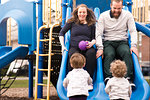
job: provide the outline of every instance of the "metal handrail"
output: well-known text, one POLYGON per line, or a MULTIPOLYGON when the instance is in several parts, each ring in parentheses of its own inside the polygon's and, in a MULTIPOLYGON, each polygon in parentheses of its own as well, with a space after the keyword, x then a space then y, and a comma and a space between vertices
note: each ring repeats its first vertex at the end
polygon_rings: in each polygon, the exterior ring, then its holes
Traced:
MULTIPOLYGON (((53 40, 52 36, 53 28, 56 26, 60 26, 58 25, 60 24, 56 23, 52 25, 51 24, 47 25, 44 25, 40 27, 37 33, 37 43, 36 58, 36 71, 35 86, 35 100, 37 100, 37 86, 39 85, 38 82, 38 71, 44 69, 40 69, 38 68, 39 66, 39 62, 38 64, 39 60, 39 56, 48 56, 48 70, 44 70, 45 71, 48 71, 47 86, 46 84, 47 88, 47 100, 49 100, 50 90, 50 74, 52 70, 51 67, 51 56, 54 54, 50 51, 52 51, 52 40, 53 40), (49 52, 48 54, 39 54, 39 50, 40 38, 40 33, 42 29, 44 29, 45 28, 50 28, 49 37, 49 52)), ((45 39, 47 42, 48 39, 45 39)), ((44 42, 43 40, 45 40, 43 39, 41 40, 44 42)))
POLYGON ((41 26, 37 32, 37 43, 36 56, 36 71, 35 75, 36 73, 35 78, 36 76, 35 81, 35 100, 37 100, 37 93, 38 79, 38 72, 39 62, 38 64, 39 60, 39 51, 40 37, 40 33, 43 28, 47 28, 47 25, 42 25, 44 26, 41 26))

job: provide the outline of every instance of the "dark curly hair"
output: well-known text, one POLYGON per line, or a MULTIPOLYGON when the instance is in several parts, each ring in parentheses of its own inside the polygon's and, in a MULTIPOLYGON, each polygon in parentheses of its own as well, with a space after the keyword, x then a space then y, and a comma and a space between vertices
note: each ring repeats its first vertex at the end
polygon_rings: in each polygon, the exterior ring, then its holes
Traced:
POLYGON ((88 26, 89 26, 96 23, 96 18, 93 11, 90 9, 84 4, 79 4, 81 5, 78 5, 76 9, 72 12, 72 17, 69 19, 68 19, 67 23, 75 22, 76 24, 80 24, 79 17, 78 19, 78 15, 77 12, 78 14, 78 9, 81 7, 85 7, 87 10, 87 15, 86 19, 88 26))

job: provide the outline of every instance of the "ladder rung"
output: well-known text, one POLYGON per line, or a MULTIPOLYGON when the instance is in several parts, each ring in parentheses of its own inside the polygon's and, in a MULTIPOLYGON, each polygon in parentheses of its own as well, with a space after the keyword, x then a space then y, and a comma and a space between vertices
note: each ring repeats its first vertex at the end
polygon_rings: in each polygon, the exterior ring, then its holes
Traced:
POLYGON ((44 86, 47 86, 47 84, 44 84, 40 83, 36 85, 44 86))
POLYGON ((49 41, 49 39, 40 39, 40 41, 49 41))
POLYGON ((40 71, 48 71, 48 69, 37 69, 40 71))
POLYGON ((35 100, 46 100, 48 99, 38 98, 35 100))
POLYGON ((39 54, 39 56, 48 56, 50 54, 39 54))
MULTIPOLYGON (((40 71, 48 71, 48 69, 37 69, 40 71)), ((53 71, 53 69, 50 69, 50 71, 53 71)))
MULTIPOLYGON (((49 39, 40 39, 40 41, 49 41, 49 39)), ((52 38, 52 40, 55 40, 55 38, 52 38)))
POLYGON ((51 53, 51 55, 54 55, 54 53, 51 53))
POLYGON ((56 55, 62 55, 62 53, 53 53, 56 55))
MULTIPOLYGON (((39 56, 49 56, 49 54, 39 54, 39 56)), ((54 55, 54 53, 51 53, 51 55, 54 55)))

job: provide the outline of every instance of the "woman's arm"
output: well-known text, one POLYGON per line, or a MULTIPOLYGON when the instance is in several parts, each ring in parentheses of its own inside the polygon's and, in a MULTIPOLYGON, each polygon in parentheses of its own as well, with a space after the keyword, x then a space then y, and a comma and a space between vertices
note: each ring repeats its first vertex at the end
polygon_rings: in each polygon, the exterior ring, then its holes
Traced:
POLYGON ((71 29, 72 25, 72 23, 66 23, 62 29, 61 30, 59 34, 59 40, 62 47, 61 51, 62 49, 62 55, 64 51, 64 50, 68 51, 65 46, 64 43, 64 36, 66 32, 70 29, 71 29))
POLYGON ((68 51, 65 46, 64 43, 64 36, 59 36, 59 40, 62 48, 61 47, 62 53, 63 55, 64 50, 68 51))
POLYGON ((91 38, 92 36, 92 41, 89 42, 88 40, 87 49, 88 49, 92 47, 96 42, 95 37, 95 28, 96 30, 95 25, 94 23, 91 27, 91 36, 92 34, 91 38))

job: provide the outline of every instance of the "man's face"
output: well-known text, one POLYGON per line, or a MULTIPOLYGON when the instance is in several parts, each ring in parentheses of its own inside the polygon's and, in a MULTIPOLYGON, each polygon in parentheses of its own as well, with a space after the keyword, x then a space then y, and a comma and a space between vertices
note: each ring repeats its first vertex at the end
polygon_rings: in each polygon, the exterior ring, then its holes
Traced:
POLYGON ((117 2, 113 1, 110 6, 111 7, 111 11, 114 18, 115 16, 116 20, 120 15, 122 10, 123 4, 122 6, 122 2, 117 2))

